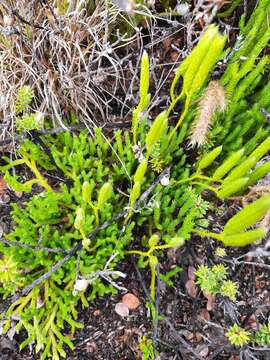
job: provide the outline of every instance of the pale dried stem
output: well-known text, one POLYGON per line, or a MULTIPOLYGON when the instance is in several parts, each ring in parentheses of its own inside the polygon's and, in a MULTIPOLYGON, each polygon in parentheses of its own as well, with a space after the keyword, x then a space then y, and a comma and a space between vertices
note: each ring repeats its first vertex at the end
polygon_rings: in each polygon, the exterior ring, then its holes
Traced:
POLYGON ((37 24, 39 28, 27 25, 13 15, 13 28, 19 33, 15 35, 5 36, 6 42, 0 44, 0 73, 1 79, 0 90, 2 95, 0 100, 0 117, 12 125, 15 118, 14 105, 16 98, 16 93, 21 86, 28 85, 33 88, 35 95, 35 100, 32 105, 33 109, 41 111, 64 127, 62 119, 71 111, 91 122, 96 113, 105 122, 110 111, 106 93, 110 94, 112 89, 113 96, 116 97, 116 93, 124 76, 123 65, 116 53, 115 49, 124 40, 129 42, 129 38, 121 38, 112 43, 109 42, 109 24, 116 19, 118 11, 114 8, 109 12, 104 3, 98 4, 92 15, 88 15, 86 10, 82 3, 76 1, 71 3, 66 15, 57 15, 53 1, 47 2, 51 5, 49 8, 32 1, 21 0, 19 5, 12 1, 5 1, 6 9, 0 7, 0 27, 1 25, 1 13, 16 10, 27 22, 37 24), (103 74, 108 66, 115 79, 113 86, 109 86, 108 76, 103 74))

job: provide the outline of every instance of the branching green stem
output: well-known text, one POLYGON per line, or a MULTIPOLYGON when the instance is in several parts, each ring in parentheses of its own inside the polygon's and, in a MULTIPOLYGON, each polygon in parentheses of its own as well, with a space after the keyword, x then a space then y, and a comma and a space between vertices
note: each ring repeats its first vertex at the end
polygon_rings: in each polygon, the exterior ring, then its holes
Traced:
POLYGON ((210 237, 214 238, 218 240, 222 240, 222 238, 219 234, 211 232, 201 230, 197 229, 193 229, 193 232, 201 236, 206 237, 210 237))

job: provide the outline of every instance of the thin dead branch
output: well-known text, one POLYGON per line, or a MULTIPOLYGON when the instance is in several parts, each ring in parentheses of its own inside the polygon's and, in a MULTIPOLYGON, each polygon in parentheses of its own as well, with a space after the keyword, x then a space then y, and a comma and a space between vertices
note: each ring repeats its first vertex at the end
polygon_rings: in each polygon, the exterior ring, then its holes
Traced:
MULTIPOLYGON (((83 123, 79 123, 81 124, 74 125, 66 128, 60 127, 56 127, 54 128, 35 131, 35 134, 39 136, 48 135, 53 135, 58 134, 65 131, 71 131, 69 132, 80 131, 78 130, 83 129, 87 126, 83 123)), ((4 139, 5 140, 0 140, 0 147, 13 143, 21 142, 27 138, 33 138, 33 131, 29 131, 19 135, 18 135, 4 139)), ((106 123, 102 125, 101 125, 103 128, 110 129, 130 128, 131 124, 127 122, 116 122, 112 123, 106 123)))

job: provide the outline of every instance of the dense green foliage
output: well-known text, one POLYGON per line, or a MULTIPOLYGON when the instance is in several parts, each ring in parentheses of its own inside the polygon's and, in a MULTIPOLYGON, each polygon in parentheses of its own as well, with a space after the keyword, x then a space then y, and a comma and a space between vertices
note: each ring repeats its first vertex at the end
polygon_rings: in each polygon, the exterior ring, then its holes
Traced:
POLYGON ((243 16, 240 22, 240 33, 237 41, 230 53, 228 53, 229 62, 223 75, 220 80, 226 91, 228 98, 228 107, 226 112, 217 118, 216 125, 213 129, 210 135, 210 139, 217 144, 222 143, 227 152, 240 149, 244 145, 246 155, 253 151, 256 145, 265 138, 269 133, 269 124, 260 109, 270 110, 270 100, 269 95, 270 83, 268 75, 269 55, 262 56, 263 52, 269 42, 270 36, 270 28, 267 20, 270 14, 270 4, 268 0, 260 0, 247 25, 243 16))
POLYGON ((270 320, 267 324, 263 324, 260 328, 255 334, 255 340, 254 338, 255 343, 256 343, 261 346, 268 345, 270 344, 270 320))
POLYGON ((222 264, 217 264, 219 265, 214 265, 211 269, 204 265, 199 266, 199 267, 195 273, 197 277, 196 283, 200 285, 201 289, 207 294, 211 294, 213 295, 220 294, 227 297, 232 300, 236 300, 237 289, 238 287, 236 283, 232 281, 227 279, 228 273, 228 269, 222 264))
POLYGON ((229 329, 226 334, 229 340, 232 345, 239 346, 241 347, 247 344, 250 340, 250 332, 249 332, 244 329, 240 327, 236 324, 233 324, 229 329))
MULTIPOLYGON (((154 229, 158 230, 162 241, 170 247, 177 245, 172 238, 178 237, 183 241, 189 238, 196 221, 205 213, 206 209, 197 189, 189 189, 181 185, 177 191, 172 187, 158 184, 148 200, 136 210, 132 208, 142 192, 152 184, 156 176, 154 171, 149 169, 143 176, 138 170, 141 166, 133 153, 133 146, 129 133, 116 132, 113 147, 98 128, 93 138, 85 131, 78 136, 67 133, 58 134, 56 139, 44 136, 44 142, 50 147, 54 164, 39 146, 28 140, 19 148, 20 158, 2 168, 6 171, 5 179, 14 190, 30 192, 34 184, 43 187, 45 191, 31 197, 23 207, 13 204, 12 216, 15 229, 5 237, 10 243, 18 245, 7 247, 1 244, 2 261, 7 267, 8 277, 2 280, 4 285, 1 291, 4 298, 32 282, 51 269, 56 262, 66 256, 60 251, 68 251, 78 245, 83 246, 80 251, 79 268, 77 273, 77 257, 74 256, 47 280, 16 301, 8 310, 6 316, 17 316, 16 332, 23 327, 28 331, 28 337, 21 347, 36 341, 36 352, 43 351, 42 359, 51 354, 57 359, 57 354, 64 355, 63 344, 65 343, 72 347, 71 341, 61 333, 68 323, 73 331, 80 325, 76 321, 77 313, 75 307, 80 299, 85 307, 97 294, 101 296, 117 290, 97 275, 91 286, 90 292, 80 291, 74 296, 74 289, 78 277, 83 279, 102 271, 111 255, 118 254, 110 264, 110 271, 124 256, 124 249, 130 246, 131 241, 140 244, 141 234, 151 234, 154 229), (23 164, 27 165, 35 176, 22 184, 19 179, 9 173, 9 168, 23 164), (99 231, 92 239, 88 236, 98 225, 112 219, 127 207, 126 220, 114 221, 106 229, 99 231), (43 172, 52 172, 58 168, 63 172, 66 180, 56 187, 43 176, 43 172), (130 188, 130 182, 133 177, 142 185, 134 201, 123 193, 132 194, 134 187, 130 188), (108 188, 110 183, 110 197, 104 194, 108 188), (14 278, 12 287, 7 284, 14 278), (28 247, 20 247, 24 243, 28 247)), ((172 177, 181 178, 187 173, 184 163, 185 157, 175 141, 174 159, 179 159, 171 174, 172 177)), ((4 331, 8 330, 12 323, 8 320, 4 325, 4 331)), ((164 166, 172 159, 164 157, 164 166)), ((149 142, 153 132, 149 131, 150 136, 144 140, 149 142)))
POLYGON ((242 347, 252 341, 253 345, 266 346, 270 344, 270 321, 266 324, 260 325, 260 329, 252 333, 242 328, 238 325, 237 324, 233 324, 229 329, 226 334, 229 340, 232 345, 238 346, 242 347))
MULTIPOLYGON (((266 230, 262 227, 248 229, 264 216, 269 207, 269 194, 249 205, 228 221, 220 235, 200 230, 205 224, 204 218, 210 205, 204 198, 202 190, 209 189, 220 201, 236 194, 243 194, 249 186, 254 184, 267 173, 269 167, 267 163, 255 169, 256 164, 270 149, 269 126, 260 111, 261 107, 270 111, 269 84, 262 75, 268 61, 267 57, 258 58, 270 38, 270 32, 263 22, 270 9, 269 1, 262 0, 247 24, 241 23, 241 43, 236 44, 239 48, 231 54, 227 68, 220 81, 228 98, 228 104, 225 112, 216 114, 209 136, 208 144, 199 150, 198 158, 194 165, 189 161, 185 145, 190 136, 190 125, 194 119, 194 100, 202 96, 211 76, 211 72, 218 61, 226 58, 228 51, 224 51, 226 36, 219 34, 216 26, 210 26, 202 36, 198 44, 177 70, 171 89, 171 106, 156 117, 152 124, 148 123, 147 110, 151 100, 149 89, 149 59, 145 52, 142 58, 139 105, 133 110, 132 131, 115 131, 109 141, 100 128, 96 129, 92 137, 85 129, 78 135, 66 132, 51 136, 43 136, 42 141, 50 152, 50 156, 40 144, 27 140, 18 149, 18 158, 12 162, 8 157, 2 159, 7 162, 2 168, 7 182, 13 190, 29 193, 28 199, 20 205, 14 204, 12 210, 13 230, 5 236, 6 242, 0 245, 1 292, 3 299, 7 299, 49 272, 60 261, 68 257, 60 267, 10 305, 3 321, 4 332, 14 325, 17 332, 24 328, 28 335, 20 347, 35 343, 35 353, 41 353, 41 360, 52 355, 54 360, 65 355, 64 345, 73 346, 68 336, 68 327, 72 332, 83 325, 77 322, 77 306, 80 301, 85 308, 97 296, 116 292, 119 273, 115 270, 119 261, 130 254, 138 254, 141 267, 149 266, 151 271, 151 299, 155 300, 155 286, 156 266, 165 249, 182 245, 195 232, 203 236, 212 236, 228 246, 245 246, 264 237, 266 230), (184 102, 184 109, 175 127, 169 127, 169 116, 179 101, 184 102), (181 76, 184 80, 180 94, 174 94, 181 76), (16 175, 16 167, 20 166, 20 176, 16 175), (248 102, 251 97, 252 107, 248 102)), ((235 284, 226 280, 226 270, 221 268, 209 269, 205 267, 196 273, 205 292, 220 293, 234 299, 236 292, 235 284)), ((19 131, 29 124, 28 129, 39 129, 38 118, 27 109, 33 97, 30 89, 25 87, 18 95, 17 107, 19 131), (28 122, 22 116, 27 116, 28 122)))

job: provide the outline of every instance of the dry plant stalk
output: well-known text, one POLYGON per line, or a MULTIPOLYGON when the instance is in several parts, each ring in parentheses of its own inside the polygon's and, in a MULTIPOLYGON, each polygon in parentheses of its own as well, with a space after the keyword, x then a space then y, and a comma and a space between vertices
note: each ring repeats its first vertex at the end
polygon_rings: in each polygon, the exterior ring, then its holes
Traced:
POLYGON ((250 202, 255 200, 261 196, 262 196, 270 192, 270 184, 265 184, 267 185, 256 185, 252 186, 247 194, 241 197, 238 197, 241 199, 243 206, 247 206, 250 202))
POLYGON ((15 118, 15 102, 18 89, 22 86, 28 85, 34 90, 35 98, 31 105, 33 110, 38 110, 55 121, 55 125, 60 125, 64 127, 62 120, 68 113, 72 112, 92 122, 93 117, 107 121, 111 108, 110 103, 113 99, 117 102, 116 91, 124 92, 123 57, 120 62, 115 49, 120 45, 131 40, 122 36, 111 42, 109 38, 111 24, 116 21, 118 14, 116 7, 109 10, 104 2, 99 2, 93 11, 88 10, 86 2, 79 6, 82 2, 70 2, 70 8, 65 12, 61 12, 57 7, 58 2, 53 0, 44 2, 24 0, 17 1, 7 0, 0 3, 0 118, 2 123, 12 124, 15 118))
POLYGON ((197 146, 199 147, 205 144, 207 140, 207 136, 209 129, 211 126, 214 115, 217 111, 224 111, 226 107, 226 99, 225 92, 221 84, 217 81, 210 81, 205 91, 203 96, 199 102, 199 110, 195 120, 192 125, 189 143, 193 147, 197 146))

